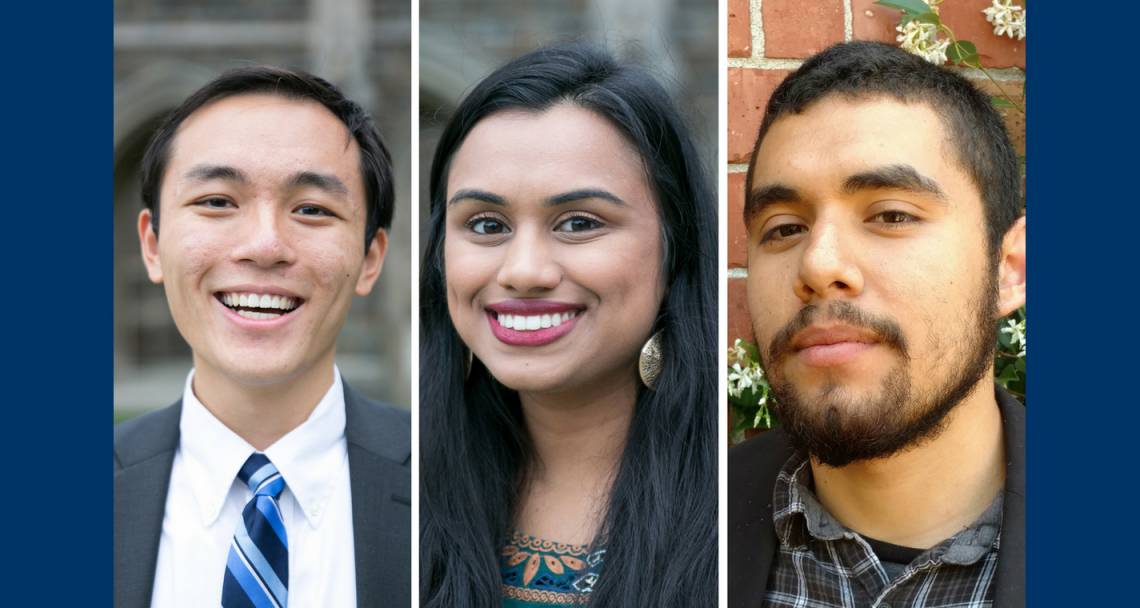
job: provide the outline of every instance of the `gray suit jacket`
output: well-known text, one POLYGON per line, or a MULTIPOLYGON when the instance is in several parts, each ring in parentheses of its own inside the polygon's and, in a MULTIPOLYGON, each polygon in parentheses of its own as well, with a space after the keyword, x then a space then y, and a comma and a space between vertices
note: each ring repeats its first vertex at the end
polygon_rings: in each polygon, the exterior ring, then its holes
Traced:
MULTIPOLYGON (((345 384, 346 436, 350 471, 358 606, 410 606, 411 566, 410 413, 366 399, 345 384)), ((119 608, 149 608, 151 600, 160 534, 173 458, 179 439, 180 401, 171 406, 114 427, 114 607, 119 608)))

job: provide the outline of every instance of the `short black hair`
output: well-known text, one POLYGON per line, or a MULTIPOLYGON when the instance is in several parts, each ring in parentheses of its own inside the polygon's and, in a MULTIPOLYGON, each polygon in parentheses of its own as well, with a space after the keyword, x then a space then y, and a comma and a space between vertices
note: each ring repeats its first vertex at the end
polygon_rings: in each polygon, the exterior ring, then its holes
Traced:
POLYGON ((228 97, 246 94, 267 93, 293 100, 314 100, 330 110, 346 127, 360 148, 360 168, 365 190, 366 224, 364 240, 367 249, 378 229, 390 227, 393 213, 394 197, 391 157, 369 114, 358 104, 346 98, 339 89, 324 79, 302 71, 270 66, 249 66, 229 70, 196 91, 166 117, 150 140, 142 161, 142 201, 152 215, 152 224, 157 235, 159 225, 160 191, 172 143, 181 124, 192 114, 207 104, 228 97))
POLYGON ((893 46, 876 42, 854 41, 834 45, 810 58, 779 85, 769 99, 750 159, 745 188, 746 197, 752 190, 756 155, 767 132, 775 121, 789 113, 798 114, 825 97, 836 95, 851 99, 885 96, 907 103, 927 103, 939 113, 961 165, 973 180, 981 195, 986 219, 987 239, 991 254, 999 250, 1003 236, 1021 215, 1020 180, 1017 157, 1001 118, 988 97, 962 76, 893 46))

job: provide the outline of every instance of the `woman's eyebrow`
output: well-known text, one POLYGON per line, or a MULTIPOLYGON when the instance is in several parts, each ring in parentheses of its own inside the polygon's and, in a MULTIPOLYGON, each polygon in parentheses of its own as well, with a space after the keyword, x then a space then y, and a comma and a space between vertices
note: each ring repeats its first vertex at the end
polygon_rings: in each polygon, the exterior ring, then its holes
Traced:
POLYGON ((503 197, 486 191, 475 189, 464 189, 456 192, 448 201, 447 205, 449 206, 466 199, 474 200, 506 207, 507 203, 503 197))
POLYGON ((553 196, 548 198, 545 203, 546 206, 554 206, 570 202, 588 199, 599 199, 611 202, 618 205, 626 205, 625 201, 607 190, 595 188, 588 188, 584 189, 578 189, 553 196))

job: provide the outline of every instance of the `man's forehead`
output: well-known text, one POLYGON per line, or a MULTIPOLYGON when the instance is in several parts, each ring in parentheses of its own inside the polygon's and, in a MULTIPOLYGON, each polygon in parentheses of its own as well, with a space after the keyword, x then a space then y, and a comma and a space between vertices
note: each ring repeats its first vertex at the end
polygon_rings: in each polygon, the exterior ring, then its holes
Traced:
POLYGON ((828 142, 862 143, 871 139, 891 140, 919 135, 938 142, 944 139, 947 130, 945 122, 935 107, 924 101, 907 101, 885 95, 850 95, 831 94, 811 103, 797 112, 787 112, 772 122, 766 135, 760 146, 761 150, 774 134, 786 138, 816 138, 823 135, 828 142))
POLYGON ((914 166, 924 173, 939 173, 948 164, 958 165, 955 150, 941 118, 930 104, 922 102, 907 103, 886 96, 853 98, 831 95, 809 106, 799 113, 789 113, 773 122, 755 153, 752 184, 753 189, 774 176, 832 170, 841 179, 874 166, 905 164, 914 166))
POLYGON ((339 167, 349 180, 360 179, 360 153, 358 144, 343 122, 324 106, 314 100, 264 93, 244 93, 211 101, 189 115, 179 126, 170 144, 168 165, 164 182, 202 164, 243 166, 249 169, 279 169, 283 172, 314 169, 335 170, 339 167))

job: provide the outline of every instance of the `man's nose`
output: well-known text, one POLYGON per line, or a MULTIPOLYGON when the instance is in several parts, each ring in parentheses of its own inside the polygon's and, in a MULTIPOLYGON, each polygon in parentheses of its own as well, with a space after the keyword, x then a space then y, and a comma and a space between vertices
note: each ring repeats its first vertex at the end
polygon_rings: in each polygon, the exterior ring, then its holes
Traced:
POLYGON ((289 218, 273 203, 263 205, 253 205, 243 219, 244 225, 241 235, 233 250, 233 256, 237 261, 250 262, 262 267, 271 267, 279 265, 289 265, 296 261, 295 249, 292 245, 288 222, 289 218))
POLYGON ((560 283, 563 275, 562 269, 555 259, 555 245, 545 238, 540 229, 521 229, 509 243, 497 276, 497 281, 501 287, 522 294, 540 292, 553 289, 560 283))
POLYGON ((812 227, 799 263, 799 271, 794 289, 797 296, 803 303, 808 304, 815 300, 839 297, 854 297, 863 291, 864 280, 858 265, 855 253, 845 238, 843 228, 835 222, 820 222, 812 227))

